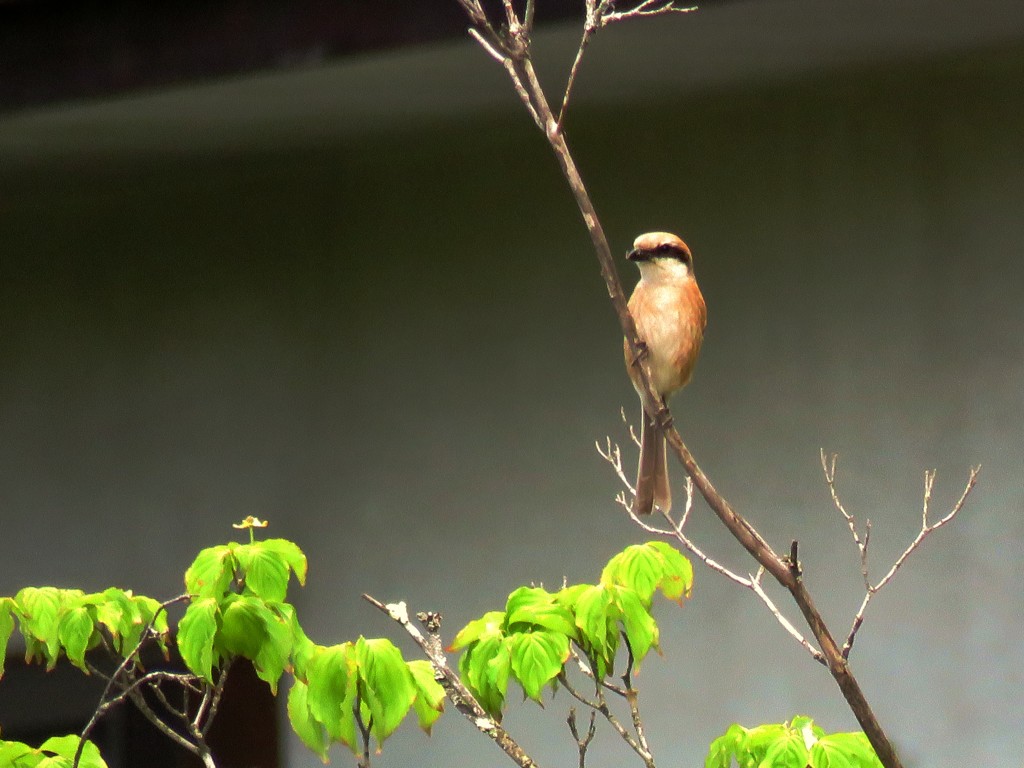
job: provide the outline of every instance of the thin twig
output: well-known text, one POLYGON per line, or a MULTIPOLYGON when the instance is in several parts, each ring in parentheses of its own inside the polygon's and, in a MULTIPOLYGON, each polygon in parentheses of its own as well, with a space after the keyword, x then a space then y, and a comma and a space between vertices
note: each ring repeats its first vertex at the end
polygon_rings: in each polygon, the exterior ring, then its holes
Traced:
POLYGON ((858 632, 863 624, 865 612, 872 598, 891 581, 907 559, 931 533, 950 522, 961 510, 977 482, 980 466, 972 467, 963 491, 949 513, 934 523, 929 523, 929 511, 936 472, 932 470, 925 471, 920 530, 882 578, 876 583, 871 582, 867 559, 871 523, 867 521, 863 538, 858 535, 854 518, 845 508, 839 496, 836 484, 837 454, 827 457, 822 449, 821 460, 823 471, 833 504, 846 521, 860 556, 865 593, 861 603, 852 621, 851 626, 841 650, 844 659, 848 659, 858 632))
POLYGON ((596 712, 591 708, 588 728, 586 736, 582 737, 579 734, 576 721, 576 713, 575 708, 570 708, 569 714, 567 718, 567 723, 571 734, 577 745, 578 751, 578 768, 585 768, 587 750, 596 733, 596 727, 595 722, 596 712))

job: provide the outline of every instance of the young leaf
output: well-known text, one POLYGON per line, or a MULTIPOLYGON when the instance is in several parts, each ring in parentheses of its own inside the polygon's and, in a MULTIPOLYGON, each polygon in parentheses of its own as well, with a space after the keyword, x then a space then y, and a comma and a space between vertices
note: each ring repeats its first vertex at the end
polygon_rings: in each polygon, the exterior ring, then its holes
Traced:
POLYGON ((505 638, 499 635, 491 635, 484 639, 479 640, 463 653, 459 662, 460 673, 464 682, 487 713, 500 722, 506 693, 510 668, 510 646, 511 638, 505 638))
POLYGON ((692 563, 676 549, 664 541, 651 541, 646 544, 660 553, 664 560, 664 569, 659 588, 667 599, 680 602, 685 598, 689 598, 692 590, 694 576, 692 563))
POLYGON ((360 637, 356 644, 361 692, 372 717, 372 732, 379 745, 397 728, 410 709, 416 696, 416 690, 411 672, 397 647, 388 638, 368 639, 360 637))
POLYGON ((777 742, 787 736, 789 729, 783 724, 763 724, 750 729, 747 733, 745 741, 741 749, 750 755, 753 764, 758 765, 763 761, 769 749, 777 742))
POLYGON ((28 745, 21 742, 7 741, 0 739, 0 766, 10 766, 31 768, 43 757, 39 752, 28 745), (36 758, 34 762, 32 758, 36 758))
POLYGON ((289 662, 293 648, 294 637, 291 623, 268 607, 261 614, 264 624, 266 635, 253 661, 258 677, 268 683, 272 691, 276 695, 278 682, 289 662))
POLYGON ((522 623, 551 630, 572 637, 576 637, 576 629, 571 612, 564 606, 556 602, 554 596, 540 588, 521 587, 509 595, 506 607, 506 627, 510 632, 514 625, 522 623))
POLYGON ((270 602, 282 602, 286 599, 289 574, 288 565, 281 555, 264 547, 262 541, 251 544, 236 546, 235 553, 244 576, 245 591, 270 602))
MULTIPOLYGON (((96 623, 106 628, 112 640, 115 651, 120 653, 124 652, 123 646, 127 644, 124 637, 125 630, 131 631, 133 627, 133 619, 137 618, 139 609, 124 590, 112 587, 101 593, 86 596, 83 602, 95 606, 95 619, 96 623)), ((130 643, 129 651, 134 647, 135 643, 130 643)))
POLYGON ((863 732, 851 732, 849 733, 838 733, 822 736, 811 749, 810 764, 814 768, 874 768, 881 768, 881 763, 866 736, 863 732))
POLYGON ((185 576, 186 591, 191 595, 202 598, 209 597, 221 597, 226 593, 233 578, 237 563, 230 546, 218 545, 201 551, 186 571, 185 576))
MULTIPOLYGON (((38 747, 40 752, 47 752, 66 759, 67 765, 71 765, 78 748, 80 737, 76 735, 69 735, 58 737, 51 737, 38 747)), ((81 759, 79 763, 79 768, 106 768, 106 764, 102 758, 97 747, 93 742, 86 740, 83 749, 81 759)))
POLYGON ((216 600, 212 597, 206 597, 191 603, 186 610, 178 626, 178 648, 185 663, 191 671, 205 680, 212 683, 212 669, 214 662, 214 640, 218 630, 219 608, 216 600))
POLYGON ((460 650, 480 640, 502 635, 502 627, 506 614, 502 611, 492 611, 486 613, 478 619, 469 622, 458 632, 447 650, 452 651, 460 650))
POLYGON ((307 700, 308 688, 302 681, 295 679, 289 692, 287 702, 287 709, 290 723, 302 742, 311 750, 318 755, 324 764, 328 764, 328 744, 327 735, 323 726, 311 713, 307 700))
POLYGON ((423 658, 407 662, 413 679, 416 690, 416 697, 413 704, 418 719, 419 727, 429 735, 433 724, 443 712, 445 696, 444 688, 436 681, 434 674, 434 669, 430 662, 423 658))
POLYGON ((632 589, 620 586, 615 588, 613 593, 615 603, 619 609, 633 655, 635 668, 639 670, 640 664, 652 646, 657 647, 659 636, 659 631, 657 625, 649 611, 649 603, 642 602, 641 597, 632 589))
POLYGON ((274 538, 258 542, 263 549, 276 553, 294 573, 300 585, 305 585, 308 564, 306 556, 298 546, 289 540, 274 538))
POLYGON ((349 641, 343 644, 317 649, 307 663, 307 702, 311 715, 324 726, 331 739, 342 742, 355 751, 358 747, 353 711, 356 700, 357 680, 354 646, 349 641))
POLYGON ((35 588, 27 587, 19 591, 14 598, 16 604, 22 633, 26 640, 26 660, 30 661, 40 655, 47 661, 47 670, 53 669, 58 657, 60 645, 58 631, 62 601, 62 591, 52 587, 35 588))
POLYGON ((576 602, 575 622, 580 631, 580 640, 595 666, 594 672, 600 678, 606 677, 613 663, 618 642, 617 622, 620 617, 619 609, 614 603, 611 592, 602 585, 589 587, 578 594, 576 602))
POLYGON ((251 596, 228 595, 220 606, 221 617, 217 640, 219 646, 226 655, 237 655, 253 660, 266 639, 265 621, 260 613, 267 610, 259 600, 251 596))
POLYGON ((809 756, 809 751, 804 741, 803 735, 798 731, 787 729, 784 734, 769 745, 761 762, 761 766, 776 768, 806 768, 809 756))
POLYGON ((88 674, 88 669, 85 663, 84 656, 95 628, 93 618, 88 607, 78 606, 65 611, 62 615, 58 629, 58 634, 60 641, 71 663, 88 674))
POLYGON ((121 629, 123 637, 123 653, 131 652, 136 646, 141 638, 143 631, 151 625, 157 641, 166 655, 167 651, 166 643, 169 632, 167 611, 163 609, 158 601, 148 596, 131 596, 133 610, 130 616, 126 613, 121 629))
POLYGON ((14 601, 8 597, 4 597, 0 599, 0 678, 2 678, 4 671, 7 647, 9 640, 14 628, 13 610, 15 606, 14 601))
POLYGON ((527 696, 539 702, 543 688, 558 675, 569 656, 569 640, 563 633, 541 631, 512 635, 511 660, 512 670, 527 696))
POLYGON ((705 760, 705 768, 730 768, 733 756, 742 765, 740 754, 748 733, 747 729, 740 725, 733 723, 726 732, 711 743, 708 754, 705 760))

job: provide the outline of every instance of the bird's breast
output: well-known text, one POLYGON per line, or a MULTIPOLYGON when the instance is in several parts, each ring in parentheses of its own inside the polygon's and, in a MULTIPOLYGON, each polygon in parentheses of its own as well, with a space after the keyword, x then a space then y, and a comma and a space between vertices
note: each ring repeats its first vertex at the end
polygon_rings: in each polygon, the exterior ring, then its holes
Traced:
MULTIPOLYGON (((650 366, 654 387, 666 398, 689 381, 701 347, 706 320, 706 306, 696 282, 692 280, 676 283, 656 283, 641 279, 628 304, 639 334, 646 344, 649 352, 648 362, 650 366)), ((626 348, 627 366, 630 356, 627 343, 626 348)), ((635 385, 635 374, 630 366, 635 385)))

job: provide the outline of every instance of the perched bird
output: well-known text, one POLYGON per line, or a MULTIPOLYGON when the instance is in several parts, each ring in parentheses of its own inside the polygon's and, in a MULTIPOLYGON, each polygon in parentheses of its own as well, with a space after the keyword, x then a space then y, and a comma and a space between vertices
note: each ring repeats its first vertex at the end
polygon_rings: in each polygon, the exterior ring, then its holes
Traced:
MULTIPOLYGON (((651 373, 653 387, 664 401, 689 382, 701 348, 706 321, 706 306, 693 272, 693 258, 689 248, 678 236, 664 232, 651 232, 638 236, 625 257, 639 266, 640 278, 627 304, 647 352, 646 360, 651 373)), ((637 514, 651 514, 655 505, 667 512, 671 507, 671 494, 668 475, 665 437, 654 422, 642 411, 641 446, 633 510, 637 514)), ((627 370, 638 393, 641 387, 628 342, 624 343, 627 370)))

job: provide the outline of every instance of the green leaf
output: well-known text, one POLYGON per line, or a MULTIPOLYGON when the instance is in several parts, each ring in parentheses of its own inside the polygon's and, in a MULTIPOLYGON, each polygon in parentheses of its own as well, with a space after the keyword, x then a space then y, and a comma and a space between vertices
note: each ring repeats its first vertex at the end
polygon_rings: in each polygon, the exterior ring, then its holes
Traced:
POLYGON ((289 663, 293 648, 293 628, 290 621, 268 608, 262 614, 266 636, 253 660, 258 676, 271 686, 272 691, 276 696, 278 681, 289 663))
POLYGON ((594 672, 600 678, 605 677, 609 672, 613 663, 618 642, 617 622, 620 617, 620 613, 609 590, 601 585, 587 587, 577 597, 575 623, 580 630, 582 643, 595 666, 594 672))
POLYGON ((218 629, 219 609, 216 598, 206 597, 191 603, 186 610, 178 626, 178 648, 185 663, 191 671, 205 680, 212 683, 212 668, 214 664, 214 642, 218 629))
POLYGON ((778 741, 786 737, 789 729, 783 724, 763 724, 749 730, 742 748, 750 756, 752 764, 759 765, 766 755, 768 750, 778 741))
POLYGON ((320 647, 311 641, 306 635, 298 621, 294 607, 287 603, 278 603, 272 606, 287 626, 290 632, 292 671, 297 678, 305 682, 307 681, 307 665, 310 659, 320 647))
POLYGON ((506 614, 502 611, 490 611, 479 618, 468 623, 458 632, 447 650, 452 651, 457 651, 483 639, 503 636, 502 628, 506 614))
POLYGON ((445 692, 443 687, 436 680, 433 666, 429 661, 422 659, 407 662, 416 690, 416 697, 413 704, 418 719, 419 727, 429 735, 433 724, 441 715, 444 708, 445 692))
POLYGON ((264 548, 261 542, 236 546, 235 553, 244 577, 245 591, 271 602, 282 602, 286 599, 289 570, 287 563, 278 553, 264 548))
POLYGON ((4 673, 7 646, 15 625, 13 614, 15 606, 14 600, 8 597, 0 598, 0 678, 2 678, 4 673))
POLYGON ((748 732, 743 726, 733 723, 726 732, 711 743, 708 754, 705 760, 705 768, 731 768, 731 758, 736 757, 738 763, 741 749, 746 740, 748 732))
POLYGON ((769 745, 758 768, 806 768, 809 756, 809 751, 800 732, 787 729, 785 733, 769 745))
POLYGON ((86 601, 95 607, 95 622, 105 628, 111 636, 115 650, 119 653, 130 652, 138 641, 139 630, 135 632, 136 637, 134 643, 125 638, 125 632, 131 635, 134 628, 133 620, 138 619, 139 609, 124 590, 109 587, 105 592, 87 596, 86 601))
MULTIPOLYGON (((48 738, 39 748, 39 752, 47 752, 58 756, 67 760, 67 766, 70 768, 78 747, 81 738, 75 734, 48 738)), ((79 763, 79 768, 106 768, 106 764, 102 758, 97 747, 93 742, 86 740, 83 749, 81 759, 79 763)))
POLYGON ((690 597, 692 589, 694 576, 692 563, 676 549, 664 541, 651 541, 646 544, 660 553, 664 560, 664 569, 659 587, 666 598, 681 603, 682 599, 690 597))
POLYGON ((225 544, 204 549, 200 552, 185 573, 185 581, 186 591, 191 595, 202 598, 209 597, 221 597, 227 592, 233 578, 237 563, 230 547, 225 544))
POLYGON ((294 573, 300 585, 305 585, 308 564, 306 556, 298 546, 290 541, 278 538, 273 538, 257 542, 264 549, 276 553, 294 573))
POLYGON ((324 726, 331 739, 346 744, 354 751, 358 748, 353 710, 356 700, 357 683, 356 664, 353 643, 347 643, 318 649, 311 657, 307 665, 307 702, 311 715, 324 726))
POLYGON ((219 647, 226 655, 237 655, 253 660, 266 640, 265 622, 262 615, 267 609, 258 599, 247 595, 228 595, 220 606, 221 618, 216 640, 219 647))
POLYGON ((157 642, 167 656, 167 639, 169 635, 168 617, 167 612, 157 600, 148 596, 131 596, 132 612, 124 615, 121 630, 123 637, 123 653, 129 653, 135 648, 142 636, 143 631, 151 625, 157 642))
POLYGON ((500 722, 511 668, 510 649, 511 638, 505 638, 498 635, 493 635, 477 642, 460 657, 459 667, 462 678, 480 704, 495 720, 500 722))
POLYGON ((550 630, 572 637, 576 637, 576 628, 572 614, 566 607, 555 601, 555 597, 542 588, 521 587, 509 595, 505 611, 506 619, 506 628, 511 632, 516 624, 525 624, 550 630))
POLYGON ((546 631, 516 634, 512 637, 511 662, 512 670, 527 696, 539 702, 543 688, 558 675, 569 656, 569 640, 564 634, 546 631))
POLYGON ((38 751, 21 742, 0 740, 0 766, 13 766, 17 768, 33 768, 43 756, 38 751))
POLYGON ((881 768, 881 763, 865 734, 861 732, 852 732, 848 733, 838 733, 822 736, 811 749, 810 764, 815 768, 881 768))
POLYGON ((89 609, 83 605, 66 611, 61 618, 58 630, 58 634, 61 644, 64 648, 68 658, 74 665, 88 674, 84 656, 95 628, 93 618, 89 609))
POLYGON ((637 670, 652 646, 656 647, 658 643, 659 632, 657 625, 649 611, 649 603, 644 603, 639 595, 632 589, 625 587, 616 587, 613 593, 615 602, 620 612, 634 660, 634 665, 637 670))
POLYGON ((678 601, 689 596, 693 578, 692 566, 687 559, 671 546, 662 541, 654 541, 643 544, 632 545, 613 557, 602 571, 601 584, 622 585, 635 590, 643 602, 649 604, 655 590, 660 588, 667 598, 678 601))
POLYGON ((293 729, 303 743, 311 750, 319 756, 323 763, 328 763, 328 741, 326 732, 322 724, 315 718, 310 710, 307 699, 308 689, 305 683, 299 680, 294 680, 287 699, 287 708, 289 719, 293 729))
POLYGON ((19 591, 14 598, 16 604, 22 633, 26 639, 26 661, 31 661, 40 656, 47 661, 47 669, 51 669, 55 666, 59 653, 60 643, 58 631, 62 601, 62 591, 52 587, 35 588, 27 587, 19 591))
POLYGON ((372 732, 379 745, 396 729, 411 708, 416 695, 416 689, 411 672, 397 647, 387 638, 367 639, 360 637, 356 644, 361 693, 372 717, 372 732))

